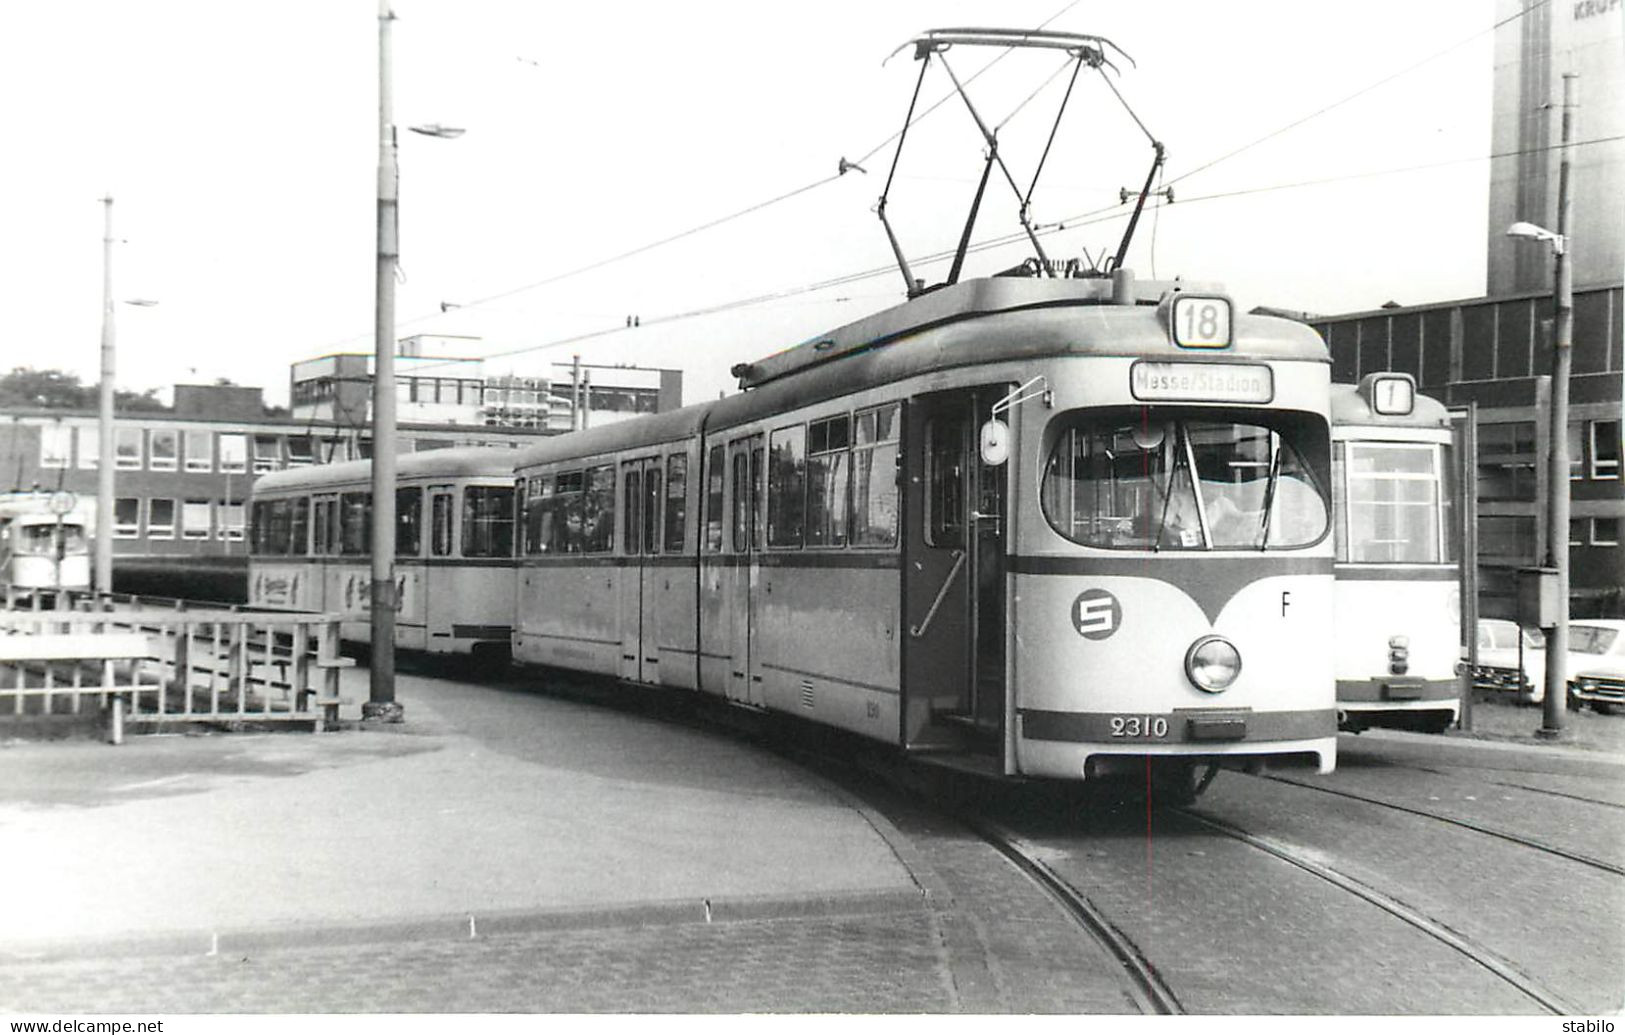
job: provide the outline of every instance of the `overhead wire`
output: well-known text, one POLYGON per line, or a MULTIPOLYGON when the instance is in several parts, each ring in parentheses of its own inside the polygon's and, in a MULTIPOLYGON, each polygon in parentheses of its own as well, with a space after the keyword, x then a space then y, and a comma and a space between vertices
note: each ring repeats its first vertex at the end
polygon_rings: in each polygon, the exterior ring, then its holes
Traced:
MULTIPOLYGON (((1539 0, 1450 46, 1394 72, 1346 96, 1164 182, 1159 173, 1159 192, 1342 106, 1549 4, 1551 0, 1539 0)), ((466 303, 475 306, 528 291, 618 262, 716 227, 839 179, 846 169, 841 172, 668 237, 554 276, 466 303)), ((649 326, 746 307, 868 279, 895 271, 887 265, 806 285, 641 321, 649 326)), ((1483 160, 1475 157, 1417 166, 1225 192, 1206 196, 1181 196, 1180 204, 1310 186, 1483 160)), ((1119 203, 1035 226, 1035 232, 1042 237, 1068 229, 1122 218, 1119 203)), ((574 344, 626 330, 623 325, 538 344, 489 354, 480 358, 500 358, 574 344)), ((898 139, 908 129, 957 95, 953 90, 907 121, 903 128, 863 154, 854 164, 861 164, 898 139)), ((978 253, 1017 242, 1027 235, 1013 233, 973 243, 968 252, 978 253)), ((1148 139, 1153 136, 1107 76, 1102 77, 1148 139)), ((1005 49, 964 81, 968 86, 1011 52, 1005 49)), ((1073 0, 1039 25, 1042 29, 1070 11, 1080 0, 1073 0)), ((950 258, 954 252, 948 249, 916 260, 928 264, 950 258)), ((1153 249, 1158 215, 1165 203, 1154 203, 1153 249)), ((1053 72, 1032 96, 1056 77, 1053 72)), ((420 322, 428 316, 405 322, 420 322)))

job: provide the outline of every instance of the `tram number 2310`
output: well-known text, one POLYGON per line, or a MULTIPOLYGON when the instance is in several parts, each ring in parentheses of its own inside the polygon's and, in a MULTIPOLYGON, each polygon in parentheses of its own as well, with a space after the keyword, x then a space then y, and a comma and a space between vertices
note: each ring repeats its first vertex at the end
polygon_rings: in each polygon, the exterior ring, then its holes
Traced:
POLYGON ((1150 715, 1131 715, 1127 716, 1111 716, 1109 721, 1110 737, 1122 739, 1165 739, 1169 732, 1169 722, 1166 717, 1150 715))

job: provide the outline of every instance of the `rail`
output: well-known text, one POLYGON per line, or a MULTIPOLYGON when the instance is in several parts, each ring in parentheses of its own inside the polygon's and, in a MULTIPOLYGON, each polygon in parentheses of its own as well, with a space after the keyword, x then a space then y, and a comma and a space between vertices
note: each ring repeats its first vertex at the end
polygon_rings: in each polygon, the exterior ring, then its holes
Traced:
POLYGON ((186 723, 253 724, 272 722, 308 722, 318 731, 338 720, 341 670, 355 663, 339 654, 341 615, 309 612, 265 612, 192 606, 181 600, 161 609, 139 599, 87 594, 62 595, 51 609, 0 611, 0 716, 83 714, 89 702, 107 713, 110 741, 119 743, 125 723, 158 729, 186 723))

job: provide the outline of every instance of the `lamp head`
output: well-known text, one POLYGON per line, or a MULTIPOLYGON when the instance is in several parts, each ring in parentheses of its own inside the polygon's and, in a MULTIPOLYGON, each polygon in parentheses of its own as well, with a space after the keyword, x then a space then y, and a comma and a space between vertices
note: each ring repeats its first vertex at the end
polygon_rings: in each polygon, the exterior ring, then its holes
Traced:
POLYGON ((1519 221, 1509 226, 1506 232, 1506 236, 1517 238, 1522 238, 1549 243, 1556 254, 1563 254, 1566 246, 1566 238, 1562 235, 1529 222, 1519 221))

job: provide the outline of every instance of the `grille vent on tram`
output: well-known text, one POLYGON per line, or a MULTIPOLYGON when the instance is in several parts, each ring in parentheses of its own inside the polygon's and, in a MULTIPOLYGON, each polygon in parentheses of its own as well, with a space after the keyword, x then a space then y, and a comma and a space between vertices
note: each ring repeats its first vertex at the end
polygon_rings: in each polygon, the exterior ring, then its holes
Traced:
POLYGON ((807 679, 801 679, 800 684, 801 704, 804 708, 813 709, 815 705, 815 697, 813 684, 811 680, 807 679))

